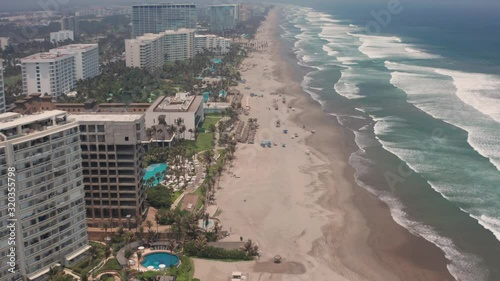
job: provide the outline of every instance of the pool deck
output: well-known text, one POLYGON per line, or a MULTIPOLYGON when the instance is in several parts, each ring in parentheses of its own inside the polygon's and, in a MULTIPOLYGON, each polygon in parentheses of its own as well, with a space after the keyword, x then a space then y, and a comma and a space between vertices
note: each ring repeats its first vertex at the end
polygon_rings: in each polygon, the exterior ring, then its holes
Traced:
MULTIPOLYGON (((139 272, 152 271, 157 271, 161 269, 149 269, 143 266, 138 260, 136 252, 128 259, 134 261, 135 265, 129 267, 133 269, 137 269, 139 272)), ((174 253, 167 250, 152 250, 148 248, 143 250, 142 253, 141 261, 143 260, 144 256, 154 253, 167 253, 178 256, 178 255, 174 253)), ((178 262, 177 267, 181 265, 181 261, 179 257, 179 264, 178 262)))

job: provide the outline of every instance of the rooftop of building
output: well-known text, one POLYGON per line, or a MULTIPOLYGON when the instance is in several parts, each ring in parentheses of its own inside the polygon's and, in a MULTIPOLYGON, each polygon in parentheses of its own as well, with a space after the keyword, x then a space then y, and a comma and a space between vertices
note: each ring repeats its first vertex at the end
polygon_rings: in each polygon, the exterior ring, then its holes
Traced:
POLYGON ((39 61, 48 61, 56 59, 69 58, 74 56, 71 54, 67 54, 52 52, 45 52, 43 53, 39 53, 28 56, 21 59, 21 62, 27 62, 34 61, 32 62, 39 61))
POLYGON ((98 44, 69 44, 71 45, 67 45, 56 48, 51 49, 50 51, 67 50, 87 50, 95 48, 98 48, 98 44))
POLYGON ((140 120, 143 116, 143 114, 132 114, 128 113, 124 114, 118 114, 114 113, 104 114, 88 113, 90 114, 71 114, 70 117, 75 120, 79 122, 132 122, 140 120))
POLYGON ((132 5, 132 7, 169 7, 176 7, 183 6, 196 7, 196 5, 192 3, 190 4, 169 3, 168 3, 160 3, 156 4, 140 4, 132 5))
POLYGON ((50 110, 52 111, 47 111, 31 114, 33 115, 23 115, 16 113, 5 113, 0 114, 0 130, 3 130, 16 127, 25 125, 48 119, 60 117, 64 117, 68 114, 64 111, 58 110, 50 110), (9 114, 10 114, 11 119, 9 118, 9 114))
POLYGON ((159 97, 150 107, 147 111, 150 112, 196 112, 203 100, 203 96, 193 96, 188 93, 177 93, 175 97, 171 97, 167 96, 159 97))

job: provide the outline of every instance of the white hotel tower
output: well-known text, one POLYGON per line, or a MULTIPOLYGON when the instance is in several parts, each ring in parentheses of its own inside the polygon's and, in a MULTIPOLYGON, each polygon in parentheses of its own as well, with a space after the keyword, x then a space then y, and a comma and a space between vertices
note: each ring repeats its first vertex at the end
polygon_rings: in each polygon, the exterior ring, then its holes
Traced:
POLYGON ((15 113, 0 114, 0 192, 1 196, 0 213, 0 281, 21 280, 40 280, 54 264, 67 265, 73 263, 89 248, 88 243, 85 212, 81 153, 78 123, 69 119, 65 111, 54 110, 26 116, 15 113), (7 208, 8 178, 14 176, 8 174, 8 167, 15 167, 14 179, 16 184, 15 203, 15 232, 16 274, 9 273, 8 254, 12 245, 8 245, 8 237, 12 235, 6 226, 10 217, 7 208))

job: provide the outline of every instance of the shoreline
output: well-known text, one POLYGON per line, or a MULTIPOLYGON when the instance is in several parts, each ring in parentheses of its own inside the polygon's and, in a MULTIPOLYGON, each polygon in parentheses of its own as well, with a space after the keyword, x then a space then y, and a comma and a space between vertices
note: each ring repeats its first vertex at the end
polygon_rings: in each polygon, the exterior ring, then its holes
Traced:
MULTIPOLYGON (((286 155, 280 147, 271 148, 265 154, 258 145, 238 144, 238 148, 235 169, 243 180, 224 175, 222 182, 223 189, 215 196, 222 211, 220 218, 225 228, 233 234, 227 240, 234 239, 241 234, 259 243, 262 253, 261 260, 249 263, 224 263, 195 259, 196 270, 195 277, 211 280, 237 269, 249 273, 249 280, 431 280, 439 281, 454 280, 446 268, 447 262, 443 252, 431 243, 420 237, 415 236, 394 221, 386 204, 355 183, 354 169, 348 165, 349 156, 358 149, 354 141, 354 135, 338 123, 335 117, 323 112, 322 106, 301 88, 297 65, 290 65, 284 57, 289 50, 284 51, 277 24, 279 8, 274 8, 257 33, 259 40, 269 39, 273 42, 271 51, 253 53, 245 60, 263 68, 241 73, 253 90, 259 86, 266 90, 263 104, 255 98, 250 99, 251 104, 250 117, 258 117, 261 127, 258 133, 259 137, 279 139, 283 143, 287 142, 286 155), (267 108, 275 97, 268 93, 282 89, 296 111, 281 109, 276 113, 267 108), (279 135, 280 131, 273 128, 273 121, 277 118, 283 120, 290 132, 299 131, 300 138, 292 141, 279 135), (268 261, 276 254, 281 254, 289 268, 304 268, 298 272, 288 269, 278 268, 268 261), (272 71, 267 75, 269 61, 272 71), (253 174, 258 174, 259 178, 254 177, 246 181, 253 174), (308 133, 309 128, 315 130, 315 134, 308 133), (262 197, 260 192, 265 192, 266 198, 262 197), (308 130, 302 129, 303 123, 308 130)), ((244 97, 248 101, 248 90, 244 97)))

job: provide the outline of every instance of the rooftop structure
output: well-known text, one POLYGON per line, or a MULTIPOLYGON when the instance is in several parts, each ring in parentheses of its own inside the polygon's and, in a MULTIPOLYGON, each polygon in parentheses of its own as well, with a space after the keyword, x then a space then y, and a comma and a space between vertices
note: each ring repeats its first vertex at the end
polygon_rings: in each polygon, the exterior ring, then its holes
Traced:
POLYGON ((189 139, 194 139, 194 133, 199 124, 204 121, 203 102, 203 96, 192 96, 188 93, 179 93, 174 97, 165 97, 167 96, 160 97, 150 106, 146 112, 146 128, 152 128, 153 126, 157 126, 161 124, 177 124, 177 120, 181 119, 181 126, 185 126, 185 132, 191 132, 178 137, 189 139))

